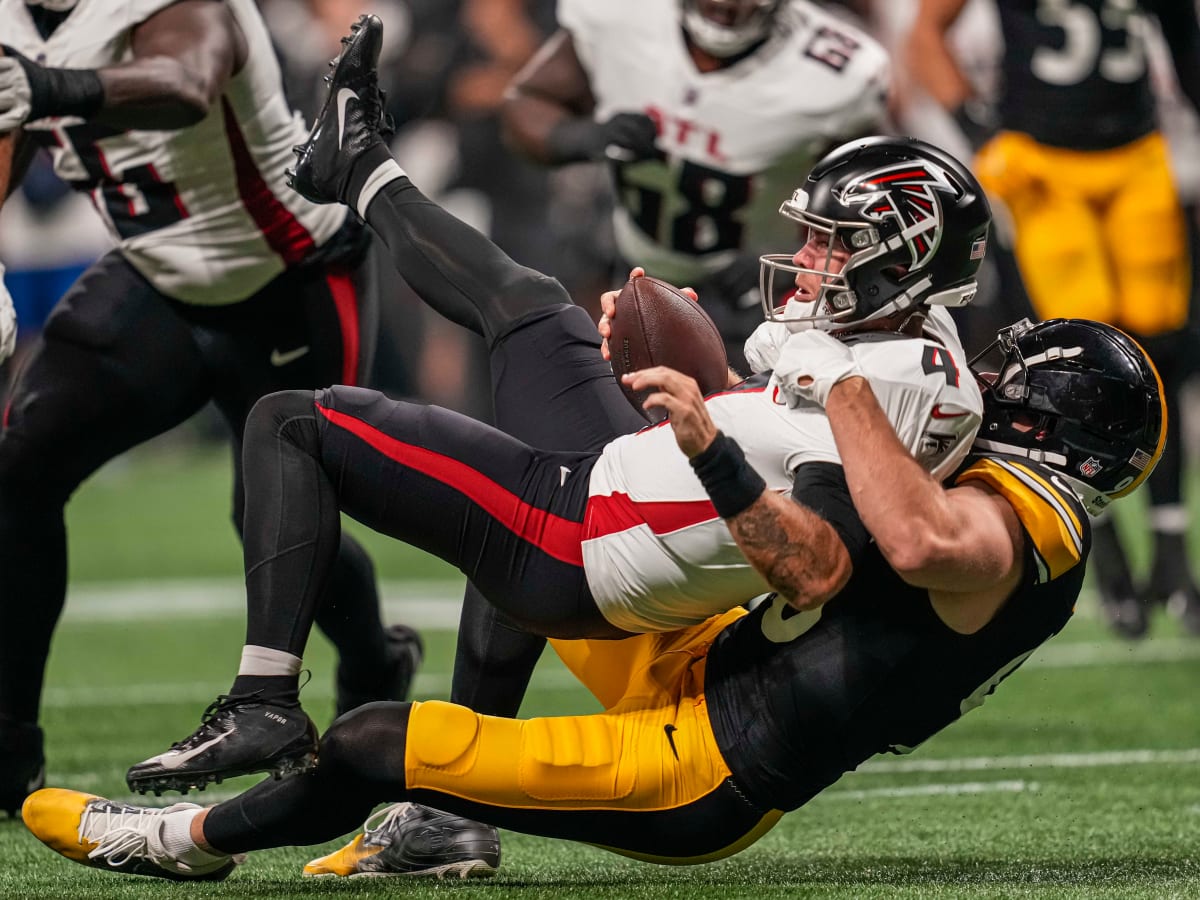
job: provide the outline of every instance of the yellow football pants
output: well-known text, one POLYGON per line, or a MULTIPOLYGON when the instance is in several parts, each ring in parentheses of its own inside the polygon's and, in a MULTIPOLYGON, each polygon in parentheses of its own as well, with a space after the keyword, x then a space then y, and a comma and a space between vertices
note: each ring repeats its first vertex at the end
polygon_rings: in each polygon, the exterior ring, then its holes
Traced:
POLYGON ((1015 257, 1039 318, 1078 317, 1097 319, 1147 337, 1181 328, 1187 321, 1191 278, 1184 216, 1170 168, 1165 140, 1156 133, 1119 148, 1102 151, 1079 151, 1043 146, 1025 134, 1003 131, 983 148, 976 161, 976 171, 985 190, 1008 209, 1015 229, 1015 257))
POLYGON ((409 722, 405 761, 407 785, 414 799, 517 830, 587 842, 647 861, 687 864, 722 858, 748 846, 775 824, 782 813, 754 808, 736 790, 709 723, 703 685, 707 651, 719 630, 743 613, 738 610, 681 632, 641 635, 618 641, 554 641, 561 658, 605 706, 605 712, 591 715, 515 720, 478 715, 466 708, 439 701, 414 703, 409 722))

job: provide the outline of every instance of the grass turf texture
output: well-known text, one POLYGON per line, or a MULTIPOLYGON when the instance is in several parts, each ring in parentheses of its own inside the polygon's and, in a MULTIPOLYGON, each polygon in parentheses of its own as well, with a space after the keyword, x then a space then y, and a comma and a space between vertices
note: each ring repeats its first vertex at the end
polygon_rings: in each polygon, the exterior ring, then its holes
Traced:
MULTIPOLYGON (((676 870, 632 862, 592 848, 505 833, 503 872, 489 883, 301 880, 302 862, 335 846, 261 852, 224 884, 183 886, 87 870, 46 850, 16 822, 0 821, 0 898, 131 898, 181 895, 260 898, 324 896, 441 896, 725 898, 737 896, 884 897, 1200 897, 1200 642, 1186 640, 1164 616, 1155 621, 1152 641, 1136 646, 1117 643, 1086 613, 1013 676, 985 705, 908 757, 885 759, 843 779, 737 857, 707 866, 676 870), (1098 754, 1149 751, 1135 761, 1106 759, 1098 754)), ((191 731, 204 705, 228 685, 244 634, 236 612, 125 617, 92 615, 86 600, 72 603, 54 644, 44 715, 52 784, 124 797, 124 768, 191 731)), ((225 523, 229 479, 223 455, 143 456, 102 473, 71 504, 72 570, 76 585, 133 578, 228 576, 238 573, 238 550, 225 523)), ((596 708, 548 654, 522 713, 529 715, 574 712, 596 708)), ((447 695, 454 633, 427 629, 428 659, 415 689, 418 698, 447 695)), ((306 661, 315 676, 304 692, 306 706, 323 726, 332 714, 332 658, 323 640, 314 638, 306 661)), ((383 539, 369 539, 384 578, 445 576, 447 569, 383 539)), ((231 782, 188 798, 202 803, 225 797, 240 784, 231 782)), ((171 608, 170 588, 164 586, 163 607, 171 608)))

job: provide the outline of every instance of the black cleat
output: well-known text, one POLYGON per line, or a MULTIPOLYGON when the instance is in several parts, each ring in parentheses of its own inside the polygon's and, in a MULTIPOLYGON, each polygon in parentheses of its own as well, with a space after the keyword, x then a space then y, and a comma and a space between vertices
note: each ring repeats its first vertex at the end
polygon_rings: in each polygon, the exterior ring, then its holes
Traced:
POLYGON ((329 87, 328 96, 316 119, 305 143, 294 148, 297 159, 294 169, 287 172, 289 186, 314 203, 350 202, 347 193, 354 162, 366 151, 384 142, 384 133, 389 130, 384 114, 383 94, 378 90, 376 69, 382 44, 383 24, 375 15, 364 15, 353 25, 350 36, 342 38, 343 50, 331 63, 332 73, 326 77, 329 87))
POLYGON ((407 699, 417 671, 423 659, 423 644, 419 635, 414 629, 402 624, 387 627, 385 633, 388 661, 386 676, 379 682, 365 687, 353 683, 341 663, 337 666, 336 679, 336 715, 339 716, 366 703, 382 700, 402 701, 407 699))
POLYGON ((304 877, 373 877, 434 876, 440 879, 450 876, 459 878, 492 876, 499 870, 501 852, 497 830, 493 827, 418 804, 403 802, 384 808, 367 820, 363 830, 348 846, 305 864, 304 877))
POLYGON ((201 725, 195 732, 166 751, 129 768, 126 778, 128 787, 135 792, 161 794, 165 789, 186 793, 193 788, 202 790, 211 782, 219 783, 227 778, 262 772, 271 773, 277 778, 311 769, 316 763, 318 740, 316 727, 298 704, 279 704, 259 699, 257 694, 244 695, 222 695, 204 711, 201 725))
POLYGON ((18 813, 27 796, 43 787, 45 783, 45 769, 43 732, 36 724, 19 722, 0 723, 0 809, 12 817, 18 813))

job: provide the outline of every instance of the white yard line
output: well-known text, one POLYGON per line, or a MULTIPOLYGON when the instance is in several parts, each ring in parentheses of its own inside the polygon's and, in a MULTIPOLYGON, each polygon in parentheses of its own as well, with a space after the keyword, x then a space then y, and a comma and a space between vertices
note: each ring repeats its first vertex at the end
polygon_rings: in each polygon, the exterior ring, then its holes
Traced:
POLYGON ((829 789, 814 799, 839 800, 860 800, 876 798, 903 798, 912 797, 969 795, 1000 792, 1015 793, 1039 790, 1040 786, 1037 782, 1028 782, 1021 780, 1008 781, 948 783, 856 790, 829 789))
POLYGON ((862 765, 855 771, 865 774, 933 773, 1036 768, 1057 769, 1136 765, 1175 765, 1200 763, 1200 747, 1175 750, 1159 750, 1141 749, 1084 753, 1066 753, 971 757, 942 759, 871 760, 862 765))

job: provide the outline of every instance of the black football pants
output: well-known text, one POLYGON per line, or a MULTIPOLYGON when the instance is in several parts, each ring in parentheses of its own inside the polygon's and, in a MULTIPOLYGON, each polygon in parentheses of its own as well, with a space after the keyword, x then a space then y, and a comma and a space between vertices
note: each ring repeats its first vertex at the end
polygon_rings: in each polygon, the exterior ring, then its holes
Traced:
MULTIPOLYGON (((240 442, 246 415, 260 395, 290 387, 315 387, 362 377, 369 369, 377 324, 377 250, 359 251, 331 263, 298 267, 281 275, 249 299, 228 306, 198 307, 178 303, 159 293, 115 251, 92 266, 58 304, 14 384, 4 410, 0 442, 0 700, 0 720, 36 721, 50 639, 64 604, 67 569, 64 506, 75 489, 106 461, 186 420, 211 400, 216 403, 234 435, 233 520, 240 531, 243 515, 240 442)), ((318 618, 343 655, 358 665, 387 665, 371 562, 361 548, 346 538, 336 550, 328 600, 318 618)))

